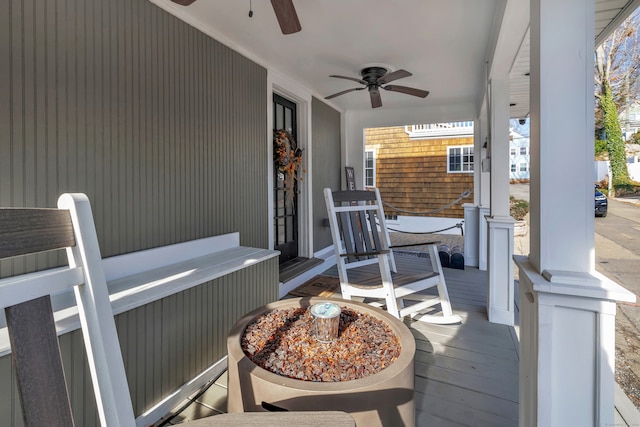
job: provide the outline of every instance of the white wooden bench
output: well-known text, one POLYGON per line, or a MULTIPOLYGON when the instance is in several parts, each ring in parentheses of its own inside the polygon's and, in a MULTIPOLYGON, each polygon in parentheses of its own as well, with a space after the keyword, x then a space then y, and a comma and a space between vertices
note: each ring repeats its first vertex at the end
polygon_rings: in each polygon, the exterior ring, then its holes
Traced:
MULTIPOLYGON (((103 259, 102 264, 107 282, 110 299, 114 315, 122 313, 144 305, 148 303, 224 276, 278 256, 278 251, 240 246, 239 241, 239 233, 235 232, 116 256, 103 259)), ((52 295, 52 303, 57 330, 59 335, 81 328, 75 297, 71 288, 52 295)), ((0 331, 0 356, 8 354, 10 350, 7 330, 2 323, 0 331)), ((52 273, 62 269, 51 269, 52 273)))
MULTIPOLYGON (((134 309, 148 303, 202 284, 278 256, 279 252, 272 250, 240 246, 239 241, 239 233, 235 232, 155 248, 102 259, 114 315, 134 309)), ((75 299, 71 292, 64 295, 56 295, 53 299, 56 320, 60 333, 80 328, 75 299)))
MULTIPOLYGON (((100 419, 103 426, 148 426, 150 419, 144 415, 135 420, 114 319, 114 312, 129 309, 197 285, 278 255, 276 251, 240 247, 237 233, 168 246, 102 260, 88 199, 82 194, 64 194, 59 201, 59 209, 0 209, 0 259, 49 250, 66 248, 69 266, 0 280, 0 307, 5 309, 12 343, 12 354, 26 425, 69 426, 72 416, 66 389, 56 331, 59 321, 73 322, 74 316, 80 319, 100 419), (59 319, 54 321, 49 295, 54 293, 63 300, 68 290, 73 290, 78 305, 65 308, 57 313, 59 319)), ((341 413, 297 414, 274 414, 262 420, 261 425, 294 425, 303 417, 313 425, 331 418, 331 425, 354 426, 351 416, 341 413)), ((240 413, 193 422, 194 426, 232 425, 246 425, 255 418, 251 416, 245 420, 240 413)))

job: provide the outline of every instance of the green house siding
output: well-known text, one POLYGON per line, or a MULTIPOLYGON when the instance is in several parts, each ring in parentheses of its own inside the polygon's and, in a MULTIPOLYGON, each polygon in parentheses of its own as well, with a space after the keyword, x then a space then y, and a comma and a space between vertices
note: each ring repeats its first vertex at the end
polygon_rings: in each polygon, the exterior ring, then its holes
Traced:
POLYGON ((328 218, 323 192, 324 188, 340 189, 341 169, 341 120, 340 113, 314 97, 312 101, 313 173, 313 206, 314 252, 332 245, 332 238, 328 227, 323 225, 323 220, 328 218))
MULTIPOLYGON (((61 0, 56 2, 7 0, 0 7, 0 206, 55 207, 58 196, 65 192, 86 192, 91 202, 103 257, 236 231, 240 232, 241 246, 269 247, 268 177, 270 141, 267 134, 267 70, 170 15, 145 0, 61 0)), ((134 407, 137 414, 223 356, 226 352, 225 339, 229 327, 243 314, 278 297, 278 262, 272 260, 116 316, 134 407)), ((95 405, 80 333, 76 331, 60 337, 74 412, 79 417, 76 425, 96 425, 95 405)), ((0 415, 1 425, 22 426, 22 417, 9 355, 0 358, 0 415)), ((64 262, 64 254, 55 253, 0 262, 0 277, 56 266, 64 262)))
MULTIPOLYGON (((242 245, 268 248, 267 169, 269 164, 265 120, 267 113, 267 70, 144 0, 63 0, 55 2, 9 0, 0 5, 0 100, 0 206, 24 206, 53 207, 62 192, 84 192, 91 201, 102 252, 104 257, 239 230, 242 245)), ((3 275, 19 273, 36 267, 14 262, 14 272, 5 260, 0 266, 3 275)), ((56 260, 35 261, 53 264, 56 260)))

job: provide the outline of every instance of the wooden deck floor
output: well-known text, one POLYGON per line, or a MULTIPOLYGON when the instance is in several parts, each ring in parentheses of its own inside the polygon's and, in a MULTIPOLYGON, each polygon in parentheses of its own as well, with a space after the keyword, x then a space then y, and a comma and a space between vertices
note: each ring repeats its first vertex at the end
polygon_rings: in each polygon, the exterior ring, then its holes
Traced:
POLYGON ((458 325, 435 325, 409 320, 405 321, 415 336, 417 345, 416 362, 416 392, 417 426, 437 425, 510 426, 518 426, 518 342, 514 328, 489 323, 486 314, 486 272, 468 268, 464 271, 445 269, 445 276, 454 312, 462 317, 462 323, 458 325))
MULTIPOLYGON (((487 319, 486 306, 487 272, 468 267, 464 270, 445 269, 445 276, 454 312, 462 317, 462 323, 455 325, 433 325, 406 319, 405 322, 415 336, 417 347, 415 377, 416 426, 518 426, 518 370, 519 362, 517 328, 489 323, 487 319)), ((171 422, 176 423, 219 413, 226 412, 226 376, 223 376, 201 396, 194 396, 192 402, 171 422)), ((401 268, 421 268, 428 264, 425 259, 410 255, 397 258, 401 268)), ((323 274, 338 276, 334 267, 323 274)), ((627 425, 617 413, 616 422, 627 425)))
MULTIPOLYGON (((437 325, 405 319, 405 323, 411 330, 416 340, 415 390, 416 408, 416 423, 417 427, 434 425, 443 426, 518 426, 518 343, 515 328, 489 323, 487 319, 486 304, 487 272, 468 267, 464 270, 444 269, 446 282, 454 312, 462 317, 462 323, 454 325, 437 325)), ((395 256, 399 270, 407 272, 425 270, 430 264, 427 259, 416 256, 395 256)), ((334 268, 327 271, 327 275, 338 275, 334 268)))

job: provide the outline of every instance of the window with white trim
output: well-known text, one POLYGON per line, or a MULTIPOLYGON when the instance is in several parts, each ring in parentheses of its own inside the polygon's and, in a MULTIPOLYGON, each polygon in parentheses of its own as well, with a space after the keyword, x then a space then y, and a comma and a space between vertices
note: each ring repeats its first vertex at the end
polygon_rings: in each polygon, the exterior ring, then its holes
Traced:
POLYGON ((528 163, 521 163, 520 162, 519 167, 520 172, 527 172, 528 170, 528 163))
POLYGON ((527 147, 520 147, 520 155, 525 155, 529 154, 527 152, 527 150, 528 152, 527 147))
POLYGON ((516 164, 511 164, 510 167, 511 165, 511 169, 510 169, 512 173, 515 173, 517 171, 516 166, 516 164))
POLYGON ((448 147, 447 164, 447 171, 450 173, 469 173, 474 171, 474 148, 472 144, 468 146, 456 146, 448 147))
POLYGON ((510 154, 511 156, 515 156, 516 154, 516 149, 515 147, 511 147, 510 150, 510 154))
POLYGON ((375 150, 365 150, 365 163, 364 167, 365 175, 365 187, 375 187, 376 182, 375 169, 375 150))

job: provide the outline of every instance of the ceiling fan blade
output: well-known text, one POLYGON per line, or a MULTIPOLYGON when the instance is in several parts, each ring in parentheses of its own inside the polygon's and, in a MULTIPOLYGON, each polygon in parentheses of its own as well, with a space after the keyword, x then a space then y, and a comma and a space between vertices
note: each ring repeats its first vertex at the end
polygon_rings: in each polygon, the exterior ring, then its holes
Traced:
POLYGON ((377 108, 382 106, 382 101, 381 97, 380 92, 376 90, 377 91, 370 91, 371 104, 372 108, 377 108))
POLYGON ((356 78, 352 77, 336 75, 330 75, 329 77, 345 79, 353 81, 366 85, 368 84, 367 82, 361 79, 356 78))
POLYGON ((388 83, 395 80, 411 76, 413 74, 403 69, 401 69, 387 74, 377 79, 377 83, 381 85, 388 83))
POLYGON ((170 0, 173 2, 180 5, 184 6, 188 6, 195 2, 195 0, 170 0))
POLYGON ((429 94, 429 91, 403 86, 395 85, 388 85, 383 87, 383 89, 419 97, 424 98, 429 94))
POLYGON ((354 88, 345 90, 328 96, 323 99, 331 99, 347 93, 354 91, 362 90, 365 88, 363 87, 361 88, 354 88))
POLYGON ((292 0, 271 0, 271 3, 283 34, 292 34, 301 31, 301 26, 292 0))

